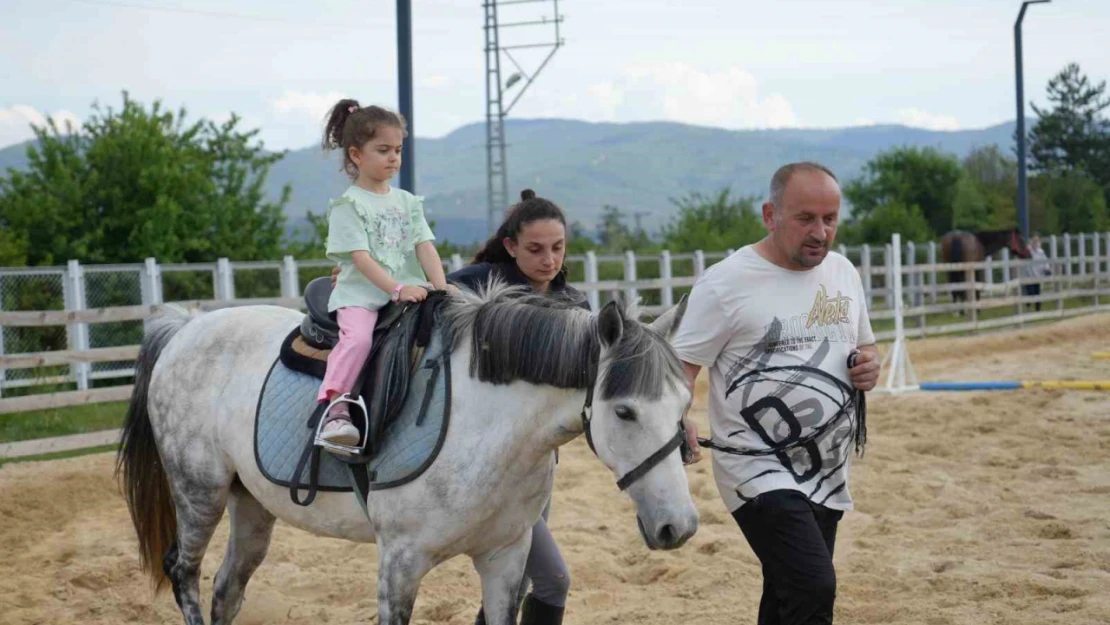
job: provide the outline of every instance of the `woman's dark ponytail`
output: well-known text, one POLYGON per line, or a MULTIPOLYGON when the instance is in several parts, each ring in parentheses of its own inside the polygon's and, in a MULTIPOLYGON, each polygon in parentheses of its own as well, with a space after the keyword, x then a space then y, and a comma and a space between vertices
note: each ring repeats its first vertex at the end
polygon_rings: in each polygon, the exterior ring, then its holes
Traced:
POLYGON ((515 262, 505 247, 504 238, 515 240, 523 228, 528 224, 538 220, 553 219, 561 223, 565 229, 566 221, 563 212, 558 206, 549 200, 537 196, 532 189, 524 189, 521 193, 521 201, 510 208, 503 222, 496 232, 474 256, 472 263, 498 263, 515 262))

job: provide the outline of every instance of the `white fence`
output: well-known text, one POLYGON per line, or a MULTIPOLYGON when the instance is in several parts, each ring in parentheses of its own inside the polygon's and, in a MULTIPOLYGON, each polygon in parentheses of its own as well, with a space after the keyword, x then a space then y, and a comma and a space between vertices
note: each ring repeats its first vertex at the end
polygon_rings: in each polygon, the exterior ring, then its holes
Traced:
MULTIPOLYGON (((160 264, 149 258, 144 264, 84 266, 73 260, 64 267, 0 269, 0 413, 119 398, 122 387, 103 388, 110 381, 126 384, 131 375, 144 320, 157 313, 160 304, 171 301, 206 310, 261 302, 299 308, 301 287, 312 278, 329 274, 333 263, 325 260, 298 261, 288 256, 281 261, 233 262, 225 259, 203 264, 160 264), (41 393, 75 388, 72 393, 41 393)), ((1007 250, 984 263, 938 263, 937 245, 906 243, 902 251, 903 315, 906 337, 973 331, 1110 309, 1110 232, 1049 237, 1045 246, 1053 271, 1049 278, 1022 279, 1024 261, 1010 257, 1007 250), (979 289, 979 301, 973 295, 964 303, 952 301, 953 291, 979 289), (1036 281, 1043 286, 1040 296, 1025 295, 1021 287, 1036 281), (948 284, 948 272, 965 272, 967 283, 948 284), (974 280, 975 271, 982 271, 982 281, 974 280), (1039 302, 1043 311, 1031 310, 1039 302)), ((567 257, 575 287, 585 291, 595 311, 615 291, 644 299, 646 312, 654 313, 672 305, 708 266, 726 257, 729 252, 663 253, 656 254, 586 255, 567 257)), ((890 245, 838 249, 856 264, 864 285, 870 315, 880 340, 894 338, 893 254, 890 245)), ((444 262, 448 271, 463 266, 464 260, 456 255, 444 262)))

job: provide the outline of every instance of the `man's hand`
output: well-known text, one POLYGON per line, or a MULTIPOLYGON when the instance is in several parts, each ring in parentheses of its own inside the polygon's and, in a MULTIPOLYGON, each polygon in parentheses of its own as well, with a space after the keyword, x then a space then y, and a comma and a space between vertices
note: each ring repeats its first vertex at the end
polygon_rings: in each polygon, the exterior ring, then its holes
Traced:
POLYGON ((698 436, 697 424, 689 418, 688 414, 684 414, 682 420, 684 427, 687 444, 689 446, 691 453, 688 459, 684 459, 684 464, 690 465, 695 464, 700 461, 702 456, 700 447, 697 440, 698 436))
POLYGON ((333 290, 336 286, 338 276, 340 272, 340 268, 337 264, 333 269, 330 276, 331 286, 333 290))
POLYGON ((877 384, 880 373, 880 362, 877 349, 874 345, 860 347, 855 366, 848 371, 853 387, 864 392, 873 390, 877 384))
MULTIPOLYGON (((690 405, 688 405, 685 413, 683 414, 682 421, 685 431, 687 443, 691 451, 688 461, 683 460, 686 465, 695 464, 700 461, 702 456, 700 447, 697 440, 697 425, 690 419, 688 414, 690 405)), ((691 406, 695 392, 696 380, 701 370, 700 366, 689 363, 683 362, 684 371, 686 375, 687 385, 691 394, 691 406)))

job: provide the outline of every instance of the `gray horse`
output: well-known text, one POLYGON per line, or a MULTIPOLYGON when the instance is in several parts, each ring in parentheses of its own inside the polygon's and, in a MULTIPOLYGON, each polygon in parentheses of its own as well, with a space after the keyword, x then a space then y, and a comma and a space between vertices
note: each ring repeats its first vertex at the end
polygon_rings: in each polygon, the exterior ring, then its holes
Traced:
POLYGON ((435 566, 460 554, 469 556, 481 578, 482 600, 489 625, 510 625, 516 622, 519 590, 533 527, 553 486, 554 450, 586 431, 592 447, 635 503, 639 528, 648 548, 676 549, 695 533, 699 521, 682 463, 672 444, 682 433, 679 424, 690 399, 679 360, 667 340, 680 321, 684 302, 647 326, 613 302, 595 314, 495 284, 480 294, 454 293, 441 311, 452 352, 451 424, 436 462, 416 480, 393 489, 371 492, 364 512, 352 494, 321 492, 311 507, 295 506, 286 488, 271 483, 260 473, 253 451, 253 424, 259 392, 285 336, 302 321, 300 312, 277 307, 251 306, 221 310, 191 320, 177 313, 151 322, 142 346, 119 459, 124 490, 139 540, 141 564, 158 586, 169 580, 187 625, 203 625, 198 583, 202 558, 225 509, 230 510, 230 537, 225 558, 215 578, 211 624, 230 624, 241 607, 245 585, 266 555, 275 518, 315 534, 378 544, 378 624, 407 625, 421 580, 435 566))

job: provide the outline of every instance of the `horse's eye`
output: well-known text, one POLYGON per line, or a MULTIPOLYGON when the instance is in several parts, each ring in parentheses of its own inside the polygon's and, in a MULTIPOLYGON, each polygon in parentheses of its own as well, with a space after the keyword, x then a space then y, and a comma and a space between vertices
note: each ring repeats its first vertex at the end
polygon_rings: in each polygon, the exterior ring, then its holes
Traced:
POLYGON ((620 405, 615 408, 614 410, 617 417, 623 420, 630 421, 634 421, 636 418, 636 413, 634 409, 628 406, 620 405))

